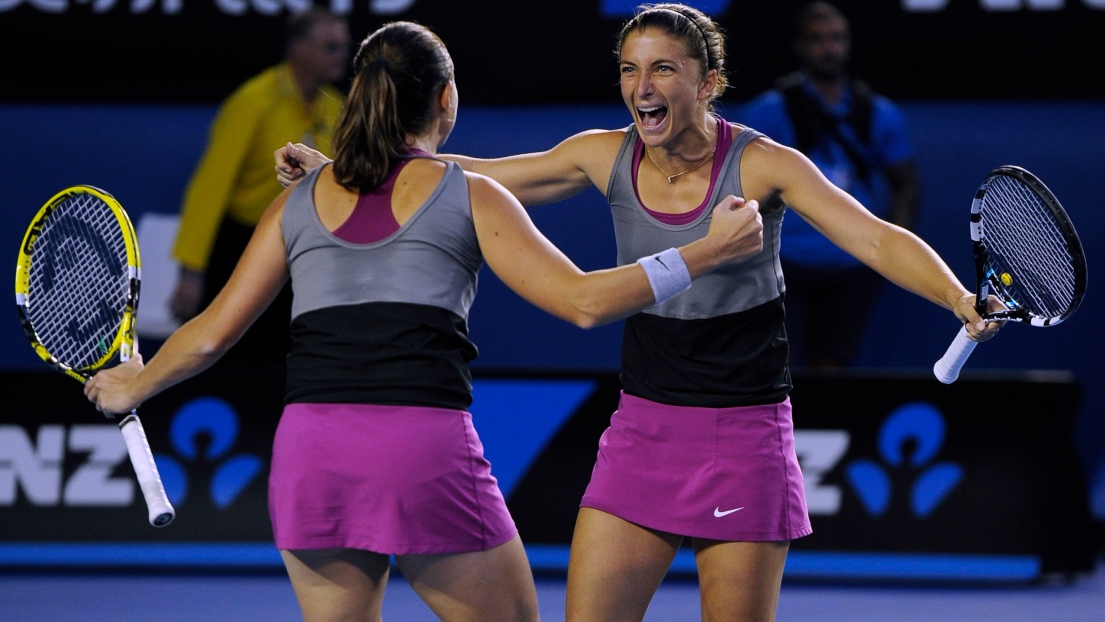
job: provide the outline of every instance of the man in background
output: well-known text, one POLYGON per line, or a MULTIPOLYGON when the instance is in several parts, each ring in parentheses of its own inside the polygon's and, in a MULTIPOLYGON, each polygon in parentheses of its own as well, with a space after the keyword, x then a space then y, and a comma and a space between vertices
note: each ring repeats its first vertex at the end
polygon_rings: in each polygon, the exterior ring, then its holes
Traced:
MULTIPOLYGON (((848 20, 834 5, 820 1, 808 5, 798 13, 793 48, 800 69, 779 79, 773 88, 748 102, 736 120, 806 154, 831 182, 848 192, 879 217, 910 229, 920 201, 920 182, 904 114, 889 100, 874 93, 867 84, 849 75, 848 66, 851 50, 851 35, 848 20)), ((786 324, 794 367, 849 368, 859 353, 872 310, 885 282, 873 271, 836 247, 804 220, 792 214, 784 219, 781 258, 786 281, 786 324)))
MULTIPOLYGON (((180 265, 180 278, 170 301, 171 313, 184 322, 203 310, 226 283, 263 212, 282 189, 273 179, 272 152, 288 142, 303 142, 329 154, 331 135, 345 97, 335 85, 348 74, 351 39, 346 19, 320 8, 311 8, 290 16, 286 25, 284 60, 247 80, 222 103, 210 129, 208 143, 187 187, 172 255, 180 265)), ((290 285, 281 294, 220 363, 282 367, 289 345, 290 285)))

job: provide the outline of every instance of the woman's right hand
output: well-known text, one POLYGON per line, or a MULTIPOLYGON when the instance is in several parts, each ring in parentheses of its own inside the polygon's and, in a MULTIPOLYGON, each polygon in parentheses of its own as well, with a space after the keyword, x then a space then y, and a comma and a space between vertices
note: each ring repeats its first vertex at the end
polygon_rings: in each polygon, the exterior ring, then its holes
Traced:
POLYGON ((287 187, 311 171, 331 161, 331 160, 320 152, 300 143, 293 144, 289 142, 274 152, 275 166, 278 181, 282 186, 287 187))
POLYGON ((131 384, 144 367, 142 356, 135 350, 129 360, 109 369, 99 371, 85 383, 84 392, 87 398, 96 405, 96 409, 106 415, 111 415, 129 412, 138 407, 141 403, 132 397, 130 392, 131 384))
POLYGON ((713 210, 711 222, 706 238, 716 244, 718 255, 723 262, 739 261, 761 252, 763 247, 763 224, 759 209, 758 201, 729 195, 717 204, 713 210))

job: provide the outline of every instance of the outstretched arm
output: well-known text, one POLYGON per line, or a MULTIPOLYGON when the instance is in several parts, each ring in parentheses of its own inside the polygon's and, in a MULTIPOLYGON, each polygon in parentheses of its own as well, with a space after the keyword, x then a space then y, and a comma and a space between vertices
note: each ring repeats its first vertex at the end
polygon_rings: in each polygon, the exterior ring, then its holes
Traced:
POLYGON ((138 407, 146 399, 210 367, 233 346, 278 294, 288 277, 284 246, 280 225, 282 211, 288 192, 284 192, 270 206, 258 224, 248 245, 228 282, 208 307, 173 333, 145 367, 140 356, 113 368, 98 373, 85 384, 85 395, 104 413, 124 413, 138 407))
POLYGON ((625 131, 590 130, 569 137, 548 151, 516 155, 499 158, 483 159, 453 154, 441 154, 440 158, 457 162, 467 171, 479 173, 497 181, 526 206, 548 204, 569 198, 593 186, 605 194, 614 160, 625 131))
MULTIPOLYGON (((589 130, 569 137, 548 151, 485 159, 455 154, 438 154, 437 158, 457 162, 465 171, 480 173, 500 183, 525 206, 551 203, 572 197, 593 185, 604 194, 619 146, 625 135, 624 131, 589 130)), ((326 155, 305 145, 289 143, 273 152, 278 182, 287 187, 312 170, 330 161, 326 155)))
MULTIPOLYGON (((746 152, 742 167, 742 181, 747 180, 746 188, 755 187, 757 193, 779 191, 784 202, 835 244, 897 285, 951 311, 965 324, 972 339, 984 341, 992 337, 1001 326, 1000 322, 985 322, 974 307, 975 295, 967 290, 939 255, 919 237, 902 227, 877 218, 852 197, 828 181, 808 158, 795 150, 764 139, 756 139, 746 152)), ((992 299, 989 304, 1001 304, 992 299)))
POLYGON ((469 185, 475 226, 481 249, 489 266, 505 284, 528 301, 551 314, 585 328, 609 323, 653 305, 675 291, 666 289, 668 278, 675 279, 674 270, 682 270, 687 283, 727 262, 743 259, 762 250, 763 227, 756 202, 728 196, 714 208, 710 230, 705 237, 672 251, 679 256, 660 254, 660 262, 646 269, 641 263, 584 273, 538 231, 520 203, 497 182, 479 175, 469 174, 469 185))

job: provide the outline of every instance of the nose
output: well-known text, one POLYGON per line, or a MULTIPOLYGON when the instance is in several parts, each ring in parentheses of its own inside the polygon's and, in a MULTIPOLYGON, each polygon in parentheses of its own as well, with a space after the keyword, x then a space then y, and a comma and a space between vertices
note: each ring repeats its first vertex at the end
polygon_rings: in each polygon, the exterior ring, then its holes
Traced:
POLYGON ((642 71, 637 74, 636 82, 634 86, 634 92, 637 97, 644 98, 653 93, 651 82, 650 72, 642 71))

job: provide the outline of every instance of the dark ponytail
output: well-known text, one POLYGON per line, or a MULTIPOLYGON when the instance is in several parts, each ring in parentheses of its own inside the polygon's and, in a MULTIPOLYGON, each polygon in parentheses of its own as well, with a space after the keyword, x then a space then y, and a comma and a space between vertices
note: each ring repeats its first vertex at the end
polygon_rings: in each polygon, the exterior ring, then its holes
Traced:
POLYGON ((354 59, 355 75, 343 110, 336 127, 333 141, 335 154, 333 172, 339 184, 352 191, 367 191, 381 185, 405 144, 407 134, 417 135, 426 130, 434 118, 438 98, 453 76, 453 65, 445 46, 436 35, 421 25, 411 22, 393 22, 383 26, 363 41, 354 59))

